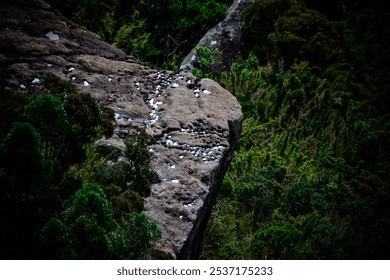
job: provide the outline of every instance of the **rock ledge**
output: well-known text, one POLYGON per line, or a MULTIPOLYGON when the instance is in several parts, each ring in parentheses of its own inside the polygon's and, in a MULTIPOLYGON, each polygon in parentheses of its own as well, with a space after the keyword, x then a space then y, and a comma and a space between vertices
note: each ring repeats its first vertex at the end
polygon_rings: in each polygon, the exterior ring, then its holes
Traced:
POLYGON ((199 80, 189 73, 176 74, 168 71, 157 71, 142 65, 132 57, 102 41, 98 36, 64 18, 43 1, 14 0, 2 2, 0 6, 0 81, 7 87, 17 91, 45 92, 45 75, 53 74, 76 85, 79 92, 89 93, 102 103, 115 110, 116 129, 112 138, 99 140, 99 144, 124 147, 123 140, 128 133, 134 133, 139 129, 144 129, 156 139, 156 143, 148 146, 152 166, 162 181, 152 186, 152 194, 145 199, 145 214, 157 222, 163 233, 162 239, 158 242, 158 247, 178 259, 189 259, 198 257, 204 230, 220 185, 239 137, 243 117, 240 106, 235 97, 215 82, 208 79, 199 80))

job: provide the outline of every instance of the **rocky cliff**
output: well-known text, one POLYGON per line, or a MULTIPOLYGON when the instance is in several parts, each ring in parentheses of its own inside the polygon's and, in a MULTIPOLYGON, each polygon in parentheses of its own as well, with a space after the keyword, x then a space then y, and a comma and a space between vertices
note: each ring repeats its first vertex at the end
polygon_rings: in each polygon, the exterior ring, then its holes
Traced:
POLYGON ((255 1, 253 0, 234 0, 224 20, 209 30, 202 38, 189 54, 182 61, 180 68, 184 70, 190 70, 194 68, 199 68, 199 57, 195 51, 199 48, 207 48, 211 50, 219 49, 215 56, 214 63, 209 67, 211 72, 220 73, 229 70, 233 60, 238 55, 239 55, 243 47, 242 29, 244 28, 244 21, 242 14, 249 5, 255 1))
POLYGON ((45 77, 49 74, 53 74, 76 85, 79 92, 89 93, 102 103, 114 109, 116 126, 114 135, 108 139, 101 139, 97 144, 124 147, 123 138, 129 133, 142 129, 155 138, 156 142, 148 147, 153 168, 160 178, 160 182, 152 186, 152 194, 146 198, 144 212, 147 216, 156 221, 164 234, 157 246, 179 259, 190 259, 198 256, 203 233, 220 185, 238 140, 241 129, 242 115, 240 105, 232 95, 211 79, 198 79, 187 73, 178 74, 167 71, 157 71, 144 66, 128 55, 104 42, 96 35, 64 18, 43 1, 7 0, 0 3, 0 80, 4 86, 18 91, 45 92, 45 77))

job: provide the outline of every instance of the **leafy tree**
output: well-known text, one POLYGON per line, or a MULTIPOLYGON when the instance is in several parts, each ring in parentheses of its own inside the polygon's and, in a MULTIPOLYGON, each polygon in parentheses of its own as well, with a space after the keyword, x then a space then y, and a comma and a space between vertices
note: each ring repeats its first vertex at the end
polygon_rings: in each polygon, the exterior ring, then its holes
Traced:
POLYGON ((25 115, 27 119, 37 130, 40 134, 44 143, 45 157, 55 159, 58 157, 65 142, 69 123, 65 109, 61 99, 49 93, 47 93, 39 96, 26 106, 25 111, 25 115))
POLYGON ((140 131, 139 135, 133 136, 129 135, 126 141, 126 149, 124 153, 126 160, 118 162, 114 164, 102 164, 97 172, 97 181, 98 181, 105 185, 112 184, 119 186, 123 190, 131 189, 143 197, 150 195, 150 186, 154 183, 158 181, 158 177, 153 171, 150 166, 149 159, 149 154, 147 150, 147 146, 148 136, 145 131, 140 131))
POLYGON ((160 233, 155 223, 148 221, 146 217, 138 214, 143 208, 143 200, 142 196, 150 192, 150 183, 156 178, 150 168, 146 150, 146 133, 141 140, 133 139, 129 142, 128 163, 125 169, 117 165, 105 188, 109 198, 98 184, 88 182, 97 179, 98 169, 107 164, 106 156, 112 160, 122 154, 117 151, 97 151, 90 143, 104 134, 110 136, 113 130, 113 111, 100 106, 90 95, 78 93, 73 85, 52 75, 47 75, 44 85, 55 93, 43 94, 31 99, 6 90, 4 97, 9 97, 9 104, 16 103, 13 111, 1 106, 0 114, 5 117, 4 129, 10 126, 9 132, 1 137, 0 150, 0 225, 3 229, 0 234, 0 241, 4 244, 0 255, 5 258, 24 259, 46 258, 65 259, 82 259, 103 258, 107 259, 138 258, 149 258, 154 251, 154 242, 159 238, 160 233), (121 184, 125 188, 114 191, 113 182, 121 184), (119 179, 123 170, 127 177, 125 181, 119 179), (84 167, 76 171, 77 175, 72 171, 80 165, 84 167), (146 242, 136 243, 135 236, 146 242), (27 120, 30 122, 14 122, 18 120, 27 120), (114 202, 115 213, 111 203, 114 202))
POLYGON ((68 126, 66 132, 66 136, 61 147, 61 153, 57 156, 63 166, 67 167, 71 163, 79 163, 85 160, 85 154, 84 145, 103 136, 109 137, 113 134, 114 128, 114 114, 113 110, 100 104, 89 94, 81 93, 77 92, 75 86, 70 82, 63 80, 56 76, 50 74, 45 77, 45 88, 55 96, 60 98, 67 116, 68 126))
POLYGON ((144 31, 147 30, 146 23, 146 19, 139 19, 139 12, 135 12, 133 16, 135 18, 131 22, 124 24, 118 31, 115 37, 113 44, 117 47, 141 60, 146 62, 154 60, 156 56, 157 57, 163 54, 163 49, 159 49, 151 43, 152 34, 144 31))
POLYGON ((111 206, 100 186, 94 183, 85 183, 83 188, 76 192, 75 197, 69 207, 65 209, 60 218, 55 218, 51 219, 44 229, 44 241, 48 242, 47 246, 56 248, 54 255, 64 258, 87 259, 108 259, 115 252, 110 237, 110 232, 117 230, 118 225, 112 217, 111 206), (58 236, 53 233, 62 232, 58 236), (63 241, 67 239, 67 244, 63 241))
POLYGON ((122 229, 123 233, 124 242, 125 246, 121 248, 123 249, 122 254, 123 258, 128 259, 146 259, 150 258, 150 254, 152 253, 152 249, 154 249, 155 243, 161 236, 161 231, 157 226, 155 222, 149 221, 147 217, 143 214, 133 213, 132 217, 124 224, 122 229))
POLYGON ((31 100, 31 96, 23 93, 17 93, 6 89, 0 86, 0 120, 1 118, 0 127, 0 141, 5 138, 10 129, 12 124, 17 121, 23 121, 21 116, 25 106, 31 100))
POLYGON ((51 252, 51 256, 56 258, 73 259, 120 259, 147 258, 149 253, 154 246, 154 242, 161 236, 156 224, 147 220, 145 216, 141 214, 134 213, 130 219, 123 226, 114 220, 112 207, 104 192, 98 184, 94 183, 85 183, 82 189, 77 191, 75 197, 68 208, 63 211, 58 218, 52 218, 43 229, 42 238, 42 242, 46 248, 53 248, 51 252))

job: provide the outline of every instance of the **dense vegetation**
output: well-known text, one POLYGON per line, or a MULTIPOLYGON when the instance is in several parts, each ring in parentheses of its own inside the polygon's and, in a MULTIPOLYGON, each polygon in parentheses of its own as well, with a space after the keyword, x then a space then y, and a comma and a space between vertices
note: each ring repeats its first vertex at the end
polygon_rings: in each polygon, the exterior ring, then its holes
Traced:
MULTIPOLYGON (((44 81, 48 92, 40 95, 10 91, 0 87, 0 226, 2 230, 0 234, 1 249, 0 258, 23 259, 49 258, 62 259, 126 259, 167 258, 167 254, 154 249, 155 242, 161 235, 160 230, 141 213, 143 209, 143 198, 149 195, 151 184, 159 180, 150 168, 146 143, 154 140, 141 131, 138 135, 127 137, 125 150, 97 146, 93 143, 103 136, 112 136, 114 116, 112 111, 99 105, 90 95, 77 93, 73 85, 48 74, 44 81)), ((66 16, 100 35, 102 39, 115 45, 149 65, 173 68, 201 37, 205 31, 224 17, 229 1, 177 1, 69 0, 65 1, 49 0, 52 5, 66 16)))
POLYGON ((389 55, 388 51, 389 23, 380 1, 331 1, 322 7, 318 1, 257 0, 246 13, 248 49, 246 55, 237 59, 229 71, 216 78, 224 86, 237 96, 243 107, 245 116, 243 133, 240 144, 223 184, 220 196, 207 230, 202 258, 212 259, 390 259, 389 247, 390 225, 389 140, 390 123, 388 110, 390 81, 388 75, 389 55), (337 10, 337 3, 346 5, 344 11, 337 10))
MULTIPOLYGON (((194 74, 213 77, 235 95, 242 105, 245 117, 243 133, 207 229, 202 259, 389 259, 390 214, 389 115, 389 35, 390 18, 381 0, 367 1, 329 0, 257 0, 246 12, 245 48, 228 71, 218 76, 208 71, 214 52, 203 48, 197 51, 204 59, 194 74)), ((159 233, 155 226, 138 213, 142 208, 142 197, 149 193, 148 185, 154 180, 143 151, 147 135, 129 139, 124 162, 113 162, 118 150, 101 152, 92 146, 92 140, 110 132, 110 112, 97 108, 87 95, 64 95, 63 84, 54 82, 49 94, 34 98, 2 90, 0 131, 1 149, 0 176, 1 188, 1 243, 7 245, 1 255, 18 258, 35 257, 46 248, 53 248, 51 257, 68 258, 147 258, 159 233), (141 168, 133 167, 135 157, 141 157, 141 168), (134 178, 141 184, 126 184, 134 178), (39 115, 43 103, 47 112, 39 115), (45 120, 48 116, 55 120, 48 124, 45 120), (79 110, 77 106, 84 106, 89 110, 79 110), (93 116, 79 114, 89 112, 93 116), (16 209, 10 215, 8 209, 16 209)), ((124 1, 120 0, 68 1, 50 0, 65 15, 96 32, 104 39, 151 65, 173 69, 208 29, 222 18, 231 1, 195 0, 124 1)))
POLYGON ((208 29, 219 22, 225 17, 228 6, 232 1, 228 0, 139 0, 135 1, 121 0, 49 0, 48 2, 58 9, 66 16, 100 35, 102 39, 118 47, 139 59, 143 63, 168 69, 175 68, 200 39, 208 29))
POLYGON ((161 234, 155 223, 148 220, 141 212, 143 208, 143 197, 150 194, 150 185, 158 179, 150 169, 146 149, 148 138, 144 133, 127 139, 125 151, 93 146, 94 141, 105 135, 110 136, 113 132, 114 115, 112 110, 101 106, 89 95, 76 92, 73 85, 49 74, 45 79, 45 85, 51 92, 35 96, 30 93, 23 93, 0 89, 0 115, 1 119, 0 150, 0 238, 1 245, 0 258, 5 259, 136 259, 150 258, 155 243, 161 234), (122 155, 122 161, 117 161, 118 155, 122 155))

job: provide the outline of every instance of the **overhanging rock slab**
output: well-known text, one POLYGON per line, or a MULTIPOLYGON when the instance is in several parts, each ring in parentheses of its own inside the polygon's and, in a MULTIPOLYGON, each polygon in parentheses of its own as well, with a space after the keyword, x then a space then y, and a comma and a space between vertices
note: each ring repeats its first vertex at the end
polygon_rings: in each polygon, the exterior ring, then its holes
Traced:
POLYGON ((177 74, 167 71, 157 71, 142 65, 132 57, 102 41, 97 35, 71 22, 56 12, 48 5, 41 0, 33 1, 13 0, 0 3, 0 80, 5 87, 19 91, 46 92, 45 77, 49 74, 53 74, 74 84, 79 92, 89 93, 102 103, 112 108, 115 112, 116 127, 114 135, 108 139, 101 139, 100 144, 124 147, 123 139, 130 133, 143 129, 157 141, 148 147, 153 168, 162 181, 152 186, 152 194, 145 199, 144 213, 158 224, 164 234, 157 246, 178 259, 196 258, 199 254, 203 233, 220 185, 239 137, 243 117, 240 106, 234 96, 212 80, 206 79, 199 80, 188 73, 177 74))

